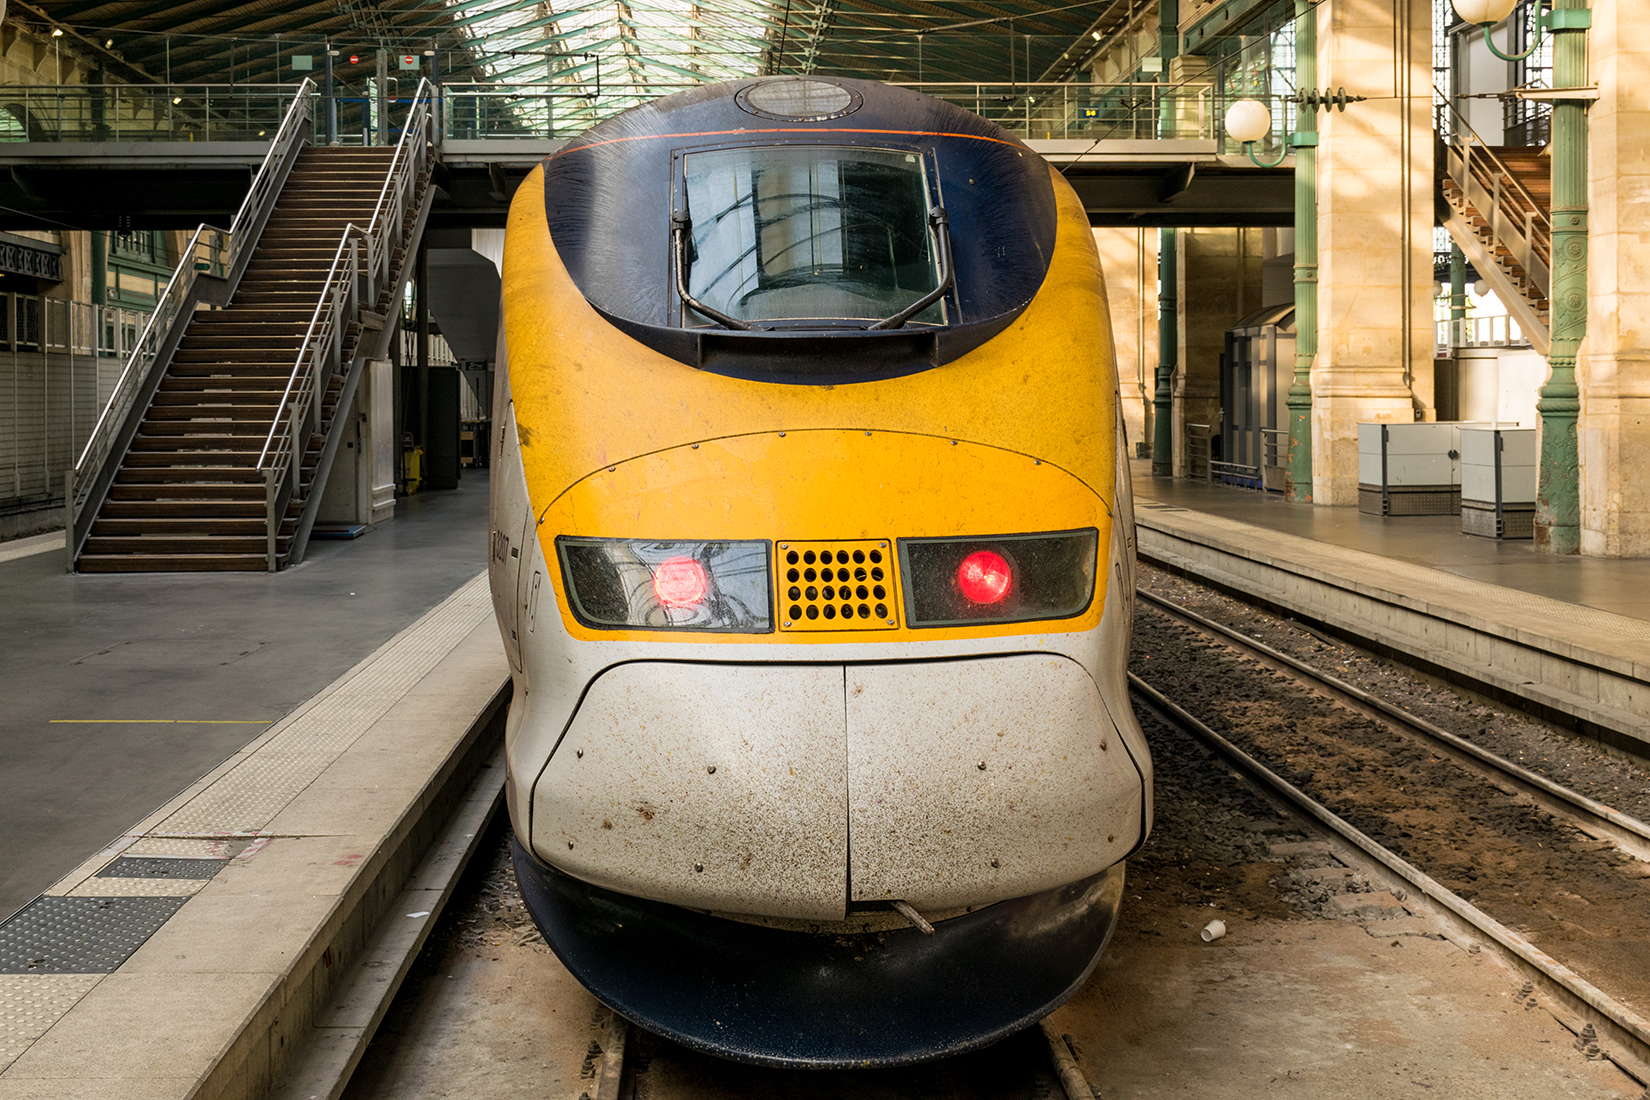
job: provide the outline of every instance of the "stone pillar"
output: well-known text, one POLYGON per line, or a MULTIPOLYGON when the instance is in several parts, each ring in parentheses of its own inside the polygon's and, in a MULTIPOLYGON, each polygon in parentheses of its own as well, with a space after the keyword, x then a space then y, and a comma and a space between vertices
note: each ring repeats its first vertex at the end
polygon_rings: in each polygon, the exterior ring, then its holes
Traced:
POLYGON ((1434 339, 1432 318, 1433 132, 1431 97, 1431 4, 1425 0, 1324 0, 1316 6, 1319 82, 1370 99, 1318 114, 1318 354, 1313 370, 1313 503, 1353 506, 1357 499, 1357 423, 1368 421, 1411 421, 1430 412, 1434 339))
POLYGON ((1650 109, 1643 92, 1650 84, 1650 47, 1641 0, 1592 0, 1592 27, 1588 32, 1589 82, 1598 84, 1600 97, 1589 109, 1588 322, 1578 367, 1582 406, 1580 415, 1581 553, 1631 558, 1650 554, 1650 406, 1650 229, 1643 214, 1650 197, 1650 165, 1643 153, 1650 145, 1650 109))
POLYGON ((1219 360, 1225 349, 1225 333, 1245 316, 1261 307, 1263 247, 1261 229, 1200 228, 1179 230, 1179 308, 1180 367, 1175 376, 1172 406, 1175 476, 1187 476, 1189 470, 1187 445, 1188 425, 1206 425, 1217 435, 1221 417, 1219 360))
POLYGON ((1157 302, 1157 231, 1148 229, 1106 227, 1093 230, 1106 283, 1122 403, 1130 457, 1135 457, 1139 444, 1146 444, 1146 455, 1150 453, 1153 393, 1158 359, 1157 302))

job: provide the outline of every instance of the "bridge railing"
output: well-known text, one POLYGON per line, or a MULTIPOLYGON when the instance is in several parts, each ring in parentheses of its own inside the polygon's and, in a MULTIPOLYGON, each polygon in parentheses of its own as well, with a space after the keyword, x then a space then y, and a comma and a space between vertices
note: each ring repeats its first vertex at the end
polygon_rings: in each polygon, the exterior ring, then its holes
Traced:
POLYGON ((9 139, 43 142, 265 141, 277 132, 296 98, 313 95, 315 84, 307 80, 299 84, 9 85, 0 88, 0 114, 11 117, 9 139))
MULTIPOLYGON (((395 144, 422 98, 432 97, 439 139, 468 140, 560 139, 574 136, 629 106, 698 85, 687 82, 632 85, 587 75, 565 81, 513 84, 474 83, 424 84, 412 96, 337 88, 330 99, 311 80, 295 85, 151 85, 8 86, 0 89, 0 140, 131 142, 160 141, 269 141, 297 97, 310 98, 314 142, 325 143, 329 116, 334 140, 343 144, 395 144)), ((1282 95, 1237 92, 1217 73, 1179 83, 911 83, 902 85, 965 108, 1028 140, 1214 140, 1220 153, 1242 154, 1242 148, 1224 135, 1225 108, 1238 97, 1262 99, 1272 110, 1273 134, 1260 151, 1270 151, 1295 125, 1296 105, 1282 95)))

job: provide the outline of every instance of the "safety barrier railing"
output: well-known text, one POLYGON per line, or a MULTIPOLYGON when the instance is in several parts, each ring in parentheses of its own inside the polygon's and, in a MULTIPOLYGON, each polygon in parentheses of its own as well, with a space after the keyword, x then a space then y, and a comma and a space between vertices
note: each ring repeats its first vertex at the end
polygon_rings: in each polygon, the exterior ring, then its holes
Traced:
POLYGON ((8 140, 43 142, 256 141, 268 141, 290 114, 294 99, 307 97, 315 91, 312 80, 296 84, 154 84, 8 85, 0 89, 0 112, 16 121, 8 140))
MULTIPOLYGON (((397 140, 419 99, 433 94, 438 139, 464 140, 558 139, 573 136, 633 105, 700 85, 691 81, 631 83, 603 80, 598 59, 563 79, 515 84, 472 82, 435 85, 426 79, 412 98, 392 88, 335 88, 329 96, 308 79, 298 85, 113 85, 19 86, 0 90, 0 113, 19 120, 10 140, 47 141, 266 141, 288 115, 294 98, 311 98, 316 143, 330 141, 351 145, 387 144, 397 140)), ((980 114, 1025 140, 1214 140, 1219 152, 1240 155, 1244 149, 1224 135, 1224 109, 1236 98, 1257 98, 1269 104, 1273 120, 1272 148, 1295 126, 1296 105, 1290 97, 1261 91, 1239 92, 1220 67, 1175 84, 1143 81, 1096 84, 1065 82, 908 82, 900 84, 980 114)))
POLYGON ((71 571, 119 460, 136 434, 137 422, 154 393, 198 303, 208 299, 207 289, 198 282, 203 274, 223 281, 213 289, 220 305, 227 304, 277 198, 287 172, 308 133, 311 82, 306 80, 292 97, 264 159, 228 231, 202 223, 182 251, 179 264, 160 295, 78 459, 65 475, 65 516, 66 550, 71 571))
POLYGON ((344 229, 290 375, 256 462, 265 487, 267 570, 279 569, 279 532, 289 505, 300 486, 303 458, 311 438, 321 431, 322 400, 333 376, 349 367, 344 348, 350 324, 358 320, 364 310, 378 310, 380 297, 390 291, 397 255, 405 261, 406 236, 434 164, 437 134, 432 107, 433 89, 426 80, 421 82, 369 223, 365 228, 350 223, 344 229))
POLYGON ((1218 139, 1222 116, 1217 110, 1217 89, 1203 82, 1174 85, 1151 83, 1086 84, 1060 83, 955 83, 925 82, 900 85, 961 107, 991 120, 1019 137, 1030 139, 1218 139))
POLYGON ((1185 435, 1186 457, 1186 476, 1191 479, 1200 480, 1212 480, 1214 475, 1212 460, 1212 440, 1215 434, 1211 425, 1187 423, 1185 435))
POLYGON ((1513 317, 1503 314, 1476 317, 1439 320, 1435 322, 1435 341, 1437 358, 1448 358, 1455 349, 1473 347, 1513 347, 1530 346, 1530 342, 1513 317))

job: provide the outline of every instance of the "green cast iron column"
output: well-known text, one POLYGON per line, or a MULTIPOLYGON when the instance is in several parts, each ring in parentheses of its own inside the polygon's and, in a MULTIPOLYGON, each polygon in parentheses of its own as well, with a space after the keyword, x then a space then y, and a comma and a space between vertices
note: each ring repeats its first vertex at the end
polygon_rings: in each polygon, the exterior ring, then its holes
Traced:
POLYGON ((1159 334, 1160 362, 1157 370, 1154 400, 1154 422, 1152 472, 1154 476, 1172 476, 1172 428, 1171 424, 1172 380, 1177 361, 1178 339, 1176 230, 1164 227, 1160 232, 1159 276, 1159 334))
MULTIPOLYGON (((1313 492, 1311 371, 1317 350, 1317 287, 1318 279, 1316 177, 1316 112, 1302 105, 1297 110, 1297 131, 1295 137, 1295 300, 1296 352, 1293 380, 1285 399, 1289 414, 1289 445, 1285 487, 1288 501, 1312 502, 1313 492)), ((1296 90, 1302 93, 1316 89, 1316 60, 1315 5, 1309 0, 1296 0, 1296 90)))
MULTIPOLYGON (((1172 380, 1177 361, 1178 343, 1176 237, 1174 228, 1160 229, 1159 276, 1159 359, 1154 397, 1152 472, 1154 476, 1172 476, 1172 380)), ((1178 0, 1159 0, 1159 29, 1162 70, 1159 76, 1160 86, 1166 89, 1171 81, 1170 62, 1179 53, 1178 0)), ((1166 94, 1159 101, 1160 138, 1171 139, 1176 137, 1175 103, 1166 94)))
MULTIPOLYGON (((1450 294, 1449 298, 1450 320, 1455 321, 1464 320, 1466 315, 1465 275, 1465 257, 1459 245, 1452 243, 1450 253, 1450 294)), ((1451 341, 1459 341, 1459 335, 1452 330, 1451 341)))
MULTIPOLYGON (((1580 547, 1579 463, 1577 428, 1580 406, 1575 366, 1579 346, 1586 333, 1588 229, 1587 180, 1587 126, 1584 100, 1556 100, 1552 114, 1552 256, 1550 377, 1541 390, 1537 406, 1542 425, 1534 537, 1536 551, 1557 554, 1578 554, 1580 547)), ((1553 12, 1553 87, 1577 88, 1586 82, 1586 28, 1590 15, 1583 0, 1557 0, 1553 12)))

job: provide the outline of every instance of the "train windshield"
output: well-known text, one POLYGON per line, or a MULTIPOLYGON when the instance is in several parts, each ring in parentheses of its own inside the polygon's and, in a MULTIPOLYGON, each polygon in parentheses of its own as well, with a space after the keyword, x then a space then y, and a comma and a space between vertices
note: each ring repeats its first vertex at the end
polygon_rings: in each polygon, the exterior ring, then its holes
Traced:
MULTIPOLYGON (((683 158, 691 245, 685 258, 687 287, 694 300, 739 321, 876 320, 897 314, 937 288, 940 278, 929 220, 930 200, 922 160, 917 154, 887 150, 809 146, 766 146, 694 153, 683 158)), ((943 300, 922 310, 912 321, 944 324, 943 300)), ((684 309, 686 325, 708 323, 691 310, 684 309)))

